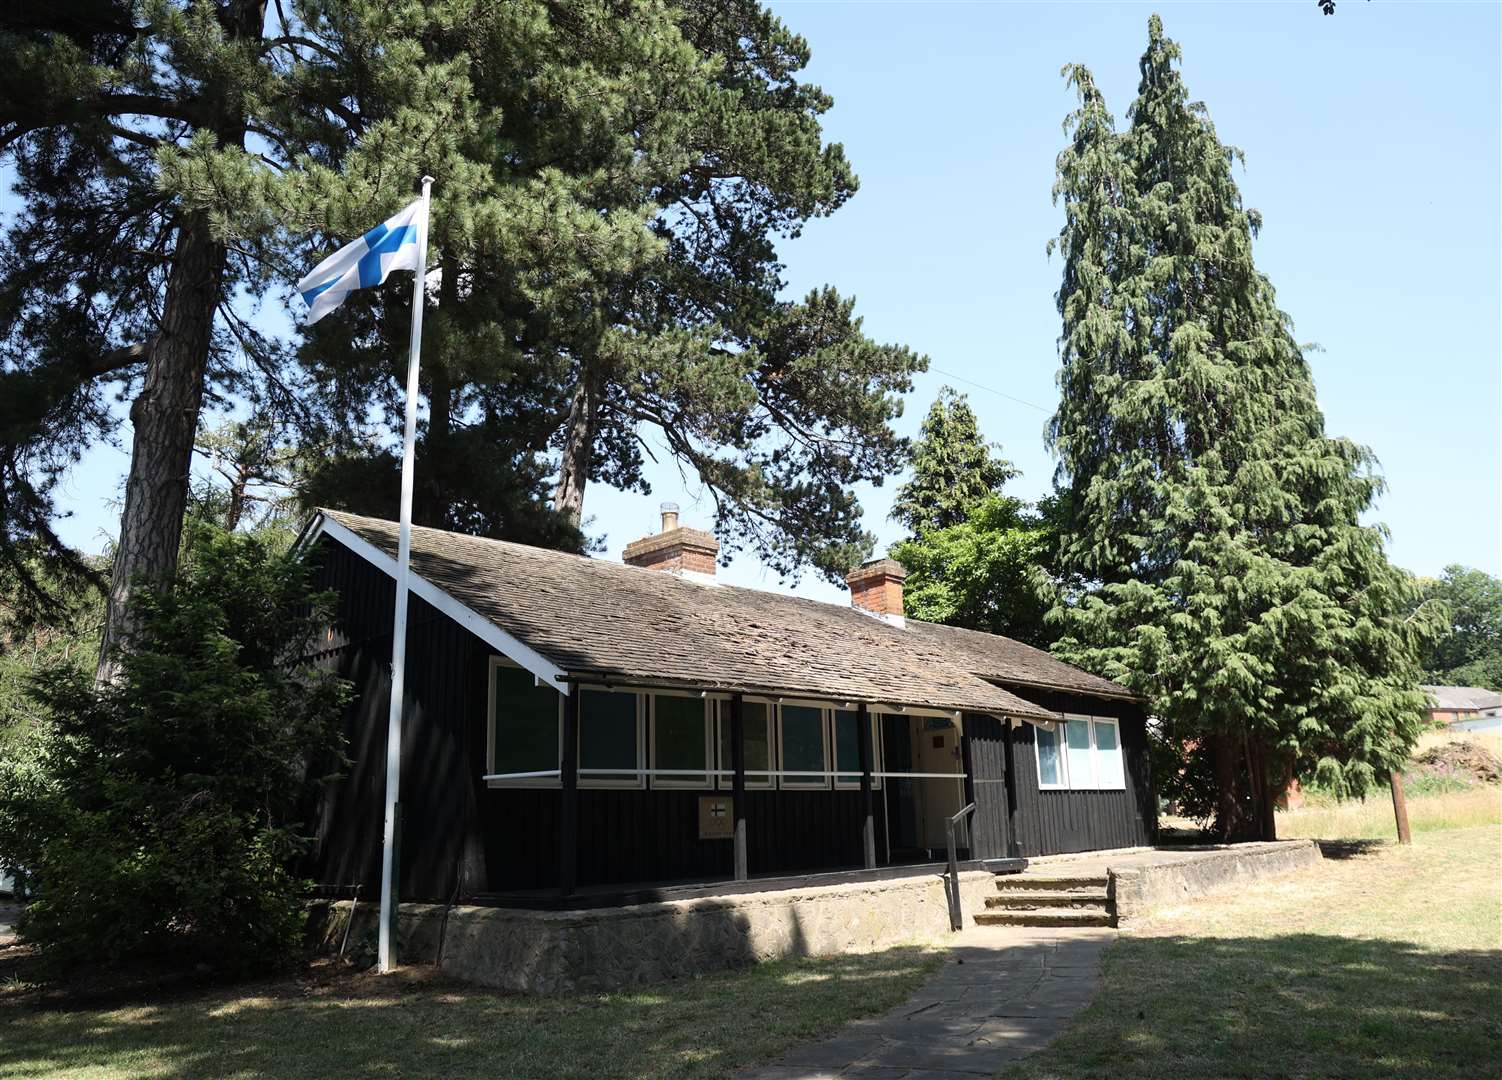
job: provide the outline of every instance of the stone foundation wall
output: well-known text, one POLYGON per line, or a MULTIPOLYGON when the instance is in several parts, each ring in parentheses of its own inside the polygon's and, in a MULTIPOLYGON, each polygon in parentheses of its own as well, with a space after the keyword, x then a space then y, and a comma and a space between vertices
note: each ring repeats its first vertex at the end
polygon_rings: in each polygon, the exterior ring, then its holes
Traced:
POLYGON ((1155 908, 1183 903, 1254 882, 1281 876, 1319 864, 1323 855, 1314 840, 1292 840, 1240 845, 1196 851, 1193 858, 1108 870, 1109 888, 1117 923, 1125 924, 1146 914, 1155 908))
MULTIPOLYGON (((928 876, 694 899, 597 910, 553 912, 464 906, 401 904, 398 917, 399 956, 403 963, 437 963, 446 974, 511 991, 540 994, 616 989, 786 957, 862 951, 949 934, 948 911, 942 876, 928 876)), ((961 899, 967 922, 994 890, 995 875, 982 870, 960 874, 961 899)), ((328 905, 321 927, 322 944, 333 951, 344 939, 352 903, 344 901, 328 905)), ((378 910, 374 902, 357 905, 351 945, 375 933, 378 910)))

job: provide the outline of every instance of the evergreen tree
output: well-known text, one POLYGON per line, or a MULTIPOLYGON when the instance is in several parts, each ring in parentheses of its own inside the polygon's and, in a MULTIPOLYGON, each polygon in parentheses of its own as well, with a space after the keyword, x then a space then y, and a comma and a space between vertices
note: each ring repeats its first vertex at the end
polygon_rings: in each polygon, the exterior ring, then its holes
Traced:
POLYGON ((1274 835, 1273 804, 1293 776, 1346 793, 1364 793, 1404 760, 1425 714, 1414 662, 1424 620, 1409 620, 1413 586, 1384 556, 1382 531, 1359 521, 1382 487, 1367 450, 1325 434, 1311 373, 1251 251, 1260 217, 1244 208, 1231 169, 1239 154, 1220 143, 1203 105, 1191 104, 1178 70, 1179 51, 1153 16, 1129 131, 1118 134, 1086 69, 1065 69, 1081 98, 1059 163, 1055 197, 1064 203, 1060 405, 1050 428, 1068 520, 1060 552, 1061 569, 1086 585, 1061 614, 1068 630, 1057 651, 1144 694, 1173 742, 1186 753, 1184 774, 1158 777, 1161 786, 1215 793, 1215 806, 1194 805, 1228 838, 1274 835))
MULTIPOLYGON (((432 23, 420 41, 424 65, 442 65, 461 105, 447 120, 460 171, 438 160, 432 242, 442 278, 423 353, 423 391, 430 409, 420 440, 415 518, 426 523, 577 547, 585 488, 593 481, 645 492, 644 457, 663 451, 711 493, 725 552, 748 545, 784 573, 810 562, 836 577, 870 548, 850 486, 894 470, 904 446, 889 428, 920 357, 867 340, 848 300, 822 288, 798 303, 783 301, 774 241, 839 206, 856 188, 840 147, 823 145, 818 122, 830 99, 796 77, 808 58, 808 45, 750 0, 701 0, 674 5, 478 5, 432 23), (537 492, 553 473, 552 515, 536 511, 537 492)), ((405 294, 395 285, 378 296, 358 298, 314 329, 302 354, 317 381, 337 390, 331 430, 349 433, 314 488, 353 508, 386 506, 395 457, 370 460, 369 441, 398 418, 405 294)))
POLYGON ((924 420, 912 454, 912 477, 898 490, 890 517, 902 523, 915 535, 958 525, 966 521, 977 504, 991 495, 998 494, 1003 485, 1018 474, 1010 462, 994 455, 999 448, 982 440, 977 419, 965 396, 945 385, 924 420))

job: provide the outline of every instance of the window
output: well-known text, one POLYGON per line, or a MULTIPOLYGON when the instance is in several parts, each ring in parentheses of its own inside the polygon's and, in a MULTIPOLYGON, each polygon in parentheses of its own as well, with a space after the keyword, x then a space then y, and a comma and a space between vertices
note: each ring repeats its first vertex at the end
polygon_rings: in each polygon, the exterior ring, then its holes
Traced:
MULTIPOLYGON (((561 753, 559 720, 561 695, 549 686, 538 686, 532 673, 497 659, 492 659, 490 669, 489 773, 522 773, 558 770, 561 753)), ((498 782, 526 786, 557 784, 557 776, 498 782)))
POLYGON ((1039 788, 1058 788, 1067 786, 1065 782, 1059 744, 1060 726, 1056 724, 1052 730, 1041 727, 1035 727, 1035 743, 1038 761, 1039 788))
POLYGON ((1087 717, 1069 717, 1065 723, 1066 771, 1070 787, 1075 789, 1095 787, 1091 742, 1091 726, 1087 717))
POLYGON ((1095 742, 1096 782, 1101 789, 1124 789, 1124 768, 1119 739, 1119 729, 1116 721, 1095 717, 1092 723, 1095 742))
POLYGON ((710 752, 707 717, 707 702, 704 698, 655 695, 653 699, 653 743, 652 768, 663 770, 696 770, 694 775, 653 776, 653 787, 709 787, 708 765, 710 752))
MULTIPOLYGON (((784 771, 823 774, 827 769, 827 744, 823 708, 798 705, 784 705, 779 707, 780 717, 779 727, 780 759, 784 771)), ((829 786, 829 778, 823 775, 782 776, 782 787, 787 788, 816 788, 829 786)))
POLYGON ((640 787, 641 781, 639 702, 635 693, 579 688, 579 783, 598 787, 609 786, 640 787), (628 776, 618 770, 631 770, 628 776))
MULTIPOLYGON (((832 710, 832 727, 835 749, 836 787, 848 788, 859 787, 861 778, 858 725, 858 710, 832 710)), ((880 731, 876 714, 868 712, 868 721, 871 725, 872 772, 881 772, 882 766, 880 731)), ((873 789, 881 787, 881 777, 873 777, 873 789)))
POLYGON ((1119 723, 1116 719, 1071 715, 1056 724, 1054 731, 1035 728, 1035 745, 1037 754, 1039 785, 1042 789, 1103 790, 1124 790, 1124 768, 1119 737, 1119 723))
MULTIPOLYGON (((753 775, 758 771, 764 773, 772 771, 771 706, 763 702, 742 700, 742 718, 747 788, 771 788, 775 779, 767 775, 753 775)), ((721 700, 718 711, 718 756, 716 768, 727 771, 733 768, 731 748, 731 702, 721 700)), ((719 786, 728 789, 733 787, 733 776, 723 774, 719 779, 719 786)))

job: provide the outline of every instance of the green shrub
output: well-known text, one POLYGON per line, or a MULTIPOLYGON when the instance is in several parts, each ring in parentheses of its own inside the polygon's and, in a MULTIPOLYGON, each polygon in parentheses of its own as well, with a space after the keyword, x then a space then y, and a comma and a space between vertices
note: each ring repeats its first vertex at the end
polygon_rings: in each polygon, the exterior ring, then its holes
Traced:
POLYGON ((36 898, 23 915, 21 930, 61 969, 150 953, 238 968, 276 964, 298 947, 305 885, 292 872, 307 843, 302 827, 309 786, 340 765, 340 717, 348 686, 303 662, 331 610, 333 595, 311 593, 308 568, 271 551, 264 540, 195 524, 180 573, 170 587, 138 589, 132 598, 130 648, 121 653, 117 683, 99 690, 77 667, 57 666, 32 679, 28 689, 40 717, 26 740, 0 757, 0 862, 26 867, 36 898))

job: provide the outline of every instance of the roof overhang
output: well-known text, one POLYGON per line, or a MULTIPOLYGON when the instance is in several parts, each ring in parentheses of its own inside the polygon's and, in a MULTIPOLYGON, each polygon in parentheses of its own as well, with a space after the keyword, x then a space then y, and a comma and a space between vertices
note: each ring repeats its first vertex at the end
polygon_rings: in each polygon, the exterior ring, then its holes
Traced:
MULTIPOLYGON (((559 666, 414 571, 408 571, 411 592, 459 624, 535 677, 539 682, 554 686, 563 694, 571 692, 568 676, 559 666)), ((294 554, 299 554, 325 536, 349 550, 395 580, 397 576, 397 561, 340 523, 320 513, 305 528, 294 545, 294 554)))

